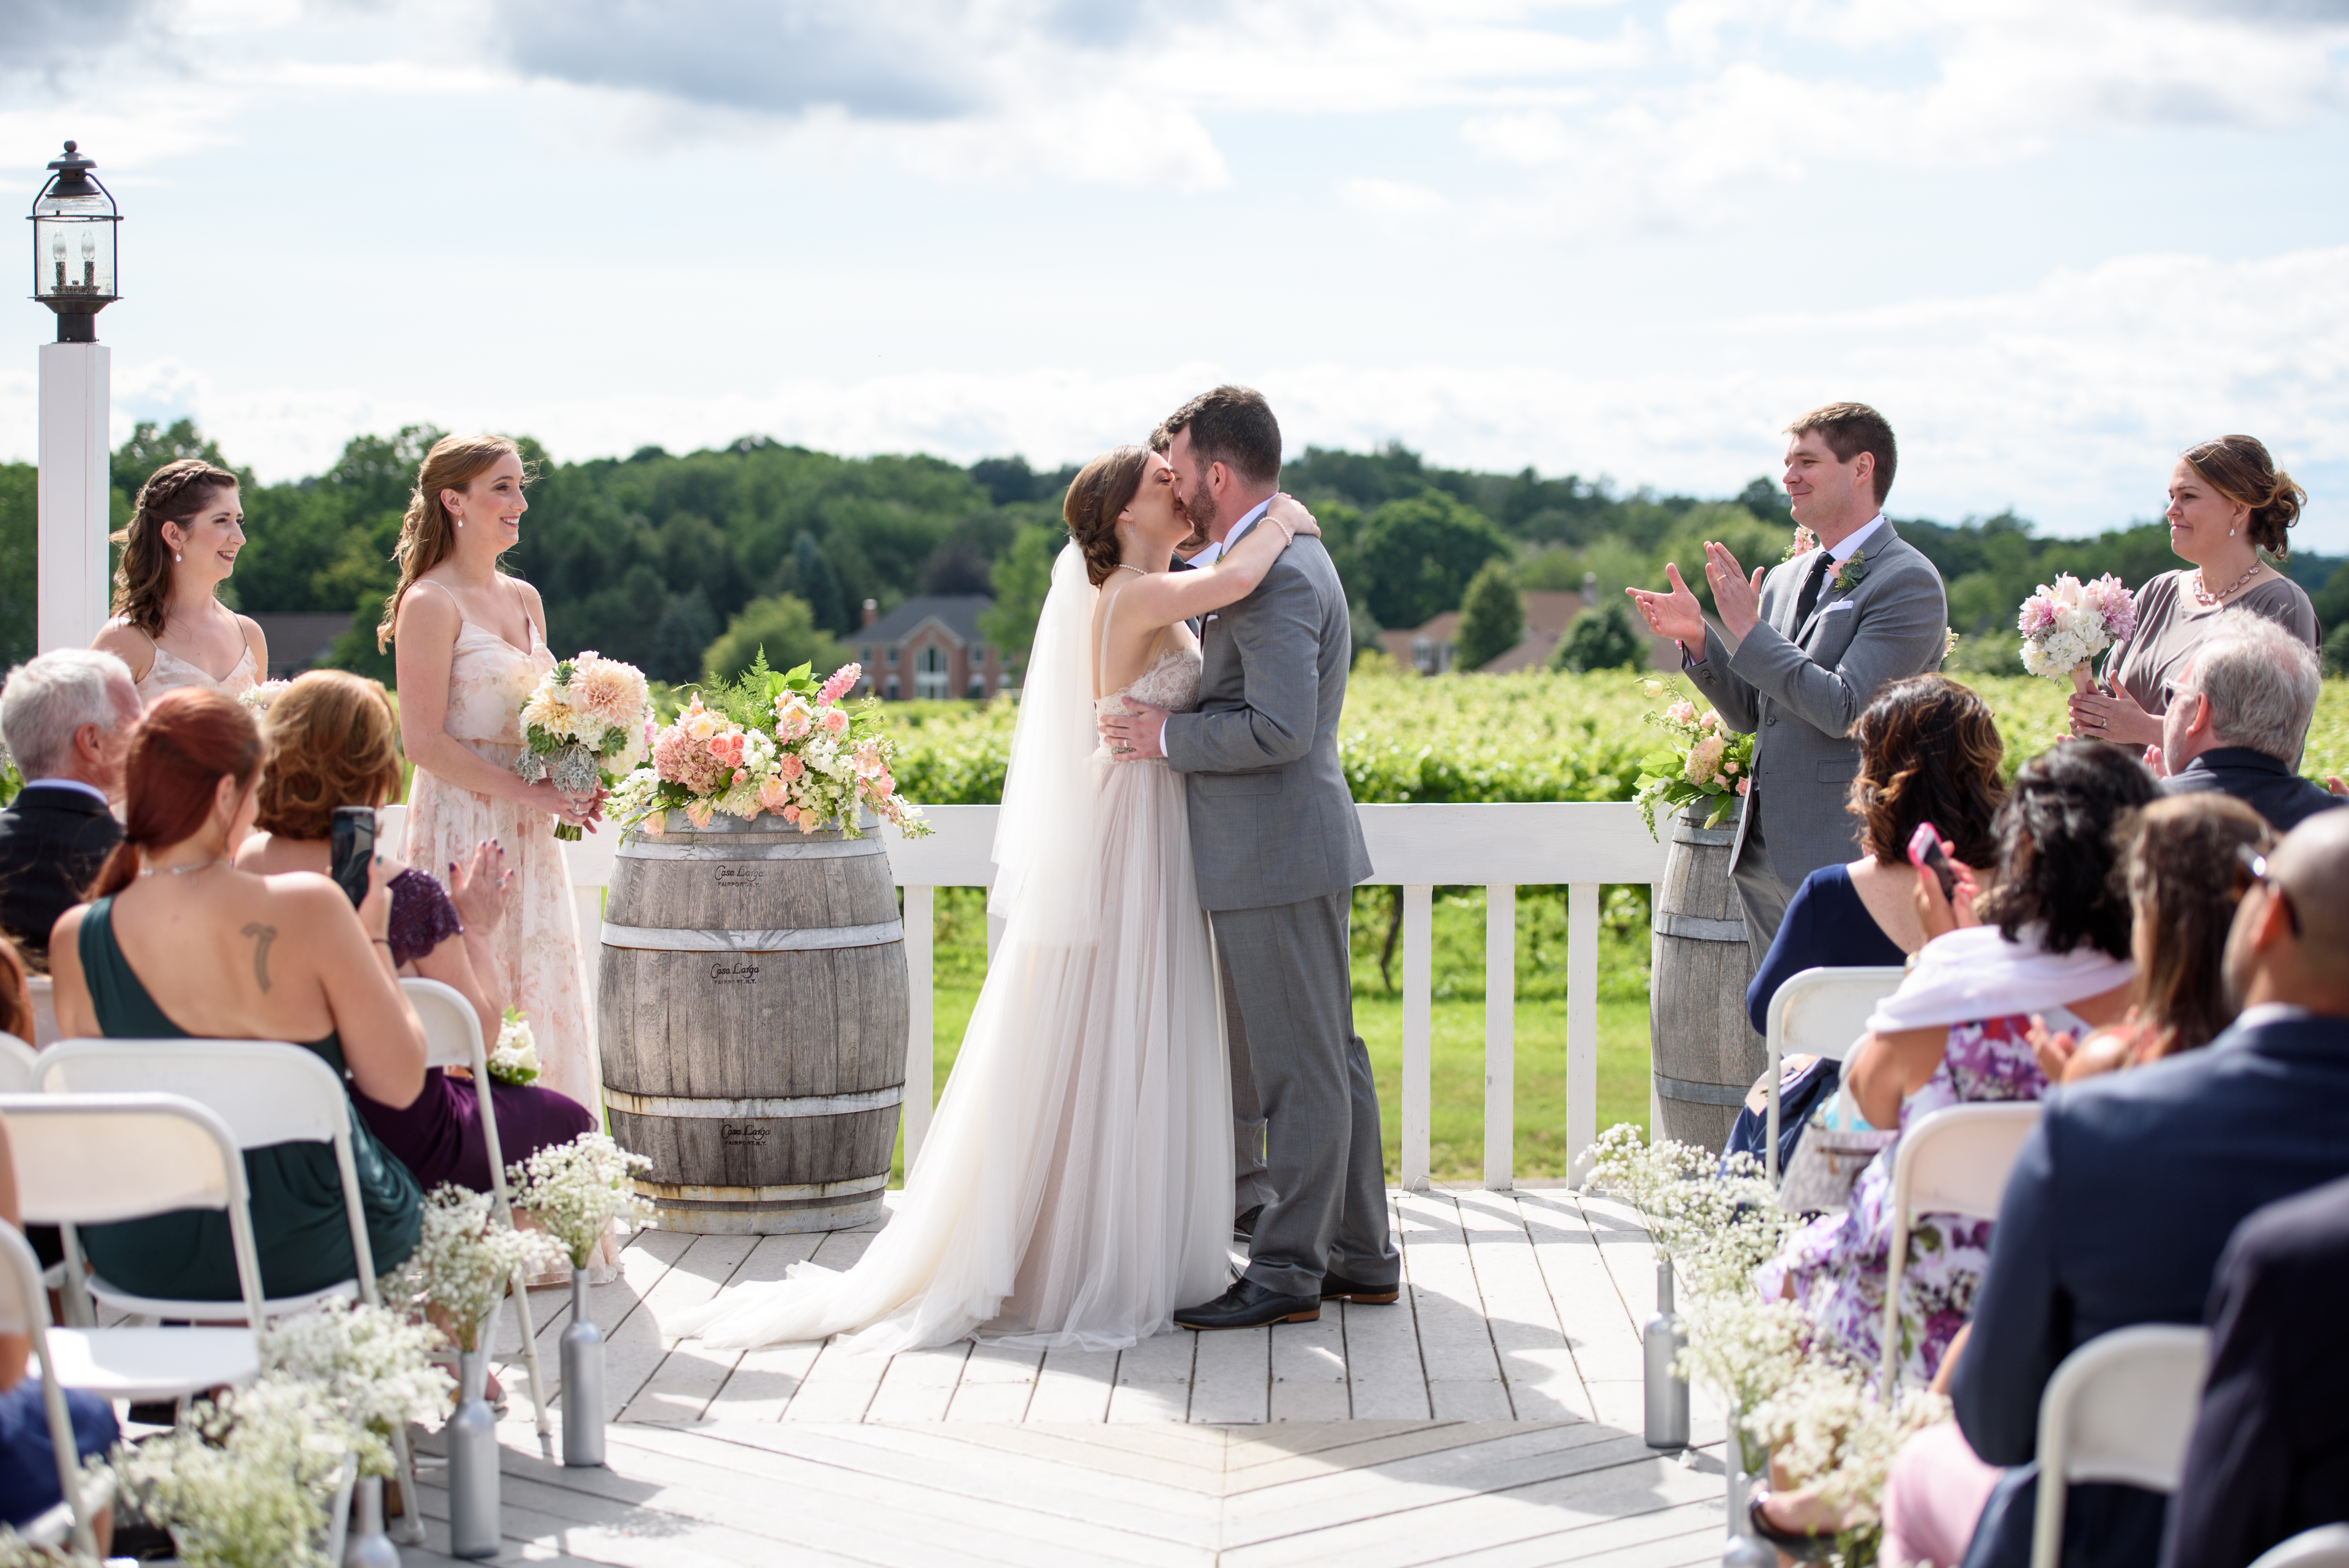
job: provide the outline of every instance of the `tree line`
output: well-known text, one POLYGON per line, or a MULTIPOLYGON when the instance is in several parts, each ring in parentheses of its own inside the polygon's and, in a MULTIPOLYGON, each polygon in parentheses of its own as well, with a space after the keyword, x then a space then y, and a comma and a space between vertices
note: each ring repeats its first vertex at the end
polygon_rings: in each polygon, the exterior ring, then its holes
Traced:
MULTIPOLYGON (((884 613, 914 594, 991 594, 982 634, 1018 658, 1030 640, 1063 532, 1058 510, 1073 468, 1039 472, 1016 456, 961 466, 928 456, 843 457, 749 436, 724 447, 678 455, 648 446, 626 457, 557 462, 528 438, 519 442, 537 473, 512 569, 541 590, 555 649, 593 647, 672 683, 733 672, 762 645, 774 664, 845 660, 868 599, 884 613)), ((1283 468, 1282 484, 1314 508, 1350 597, 1359 645, 1384 628, 1413 628, 1445 610, 1463 610, 1460 665, 1469 668, 1513 645, 1522 629, 1522 592, 1596 587, 1599 610, 1572 626, 1558 656, 1575 668, 1638 662, 1645 649, 1621 612, 1624 586, 1661 583, 1664 562, 1677 562, 1702 597, 1702 542, 1724 541, 1749 568, 1781 559, 1793 530, 1782 490, 1763 477, 1728 499, 1618 490, 1603 479, 1444 469, 1398 444, 1365 453, 1310 447, 1283 468)), ((376 652, 374 629, 395 576, 390 557, 419 460, 440 431, 415 427, 353 438, 323 474, 264 486, 242 470, 248 542, 225 594, 244 611, 349 614, 331 662, 391 679, 390 657, 376 652)), ((2158 519, 2079 540, 2045 539, 2013 512, 1959 523, 1895 519, 1947 580, 1961 668, 2019 672, 2012 627, 2021 601, 2056 573, 2116 573, 2133 586, 2177 563, 2158 519)), ((0 464, 0 662, 29 656, 34 636, 35 469, 0 464)), ((191 455, 236 469, 190 420, 141 425, 112 457, 113 514, 119 528, 140 483, 161 463, 191 455)), ((2301 552, 2286 567, 2315 597, 2335 671, 2349 645, 2349 562, 2301 552)))

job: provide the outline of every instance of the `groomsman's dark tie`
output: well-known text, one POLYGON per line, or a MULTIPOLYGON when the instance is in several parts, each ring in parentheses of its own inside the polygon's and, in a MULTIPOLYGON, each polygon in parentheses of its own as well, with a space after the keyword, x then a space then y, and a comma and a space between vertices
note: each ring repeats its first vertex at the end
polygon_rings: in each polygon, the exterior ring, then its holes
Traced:
POLYGON ((1817 552, 1817 557, 1809 572, 1798 599, 1793 629, 1798 634, 1810 616, 1817 603, 1824 584, 1835 563, 1830 552, 1824 548, 1817 552))

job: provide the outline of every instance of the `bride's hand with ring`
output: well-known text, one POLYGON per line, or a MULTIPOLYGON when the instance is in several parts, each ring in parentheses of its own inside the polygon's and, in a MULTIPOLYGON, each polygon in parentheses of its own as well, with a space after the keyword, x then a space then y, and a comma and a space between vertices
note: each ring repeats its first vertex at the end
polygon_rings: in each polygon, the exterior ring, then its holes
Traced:
POLYGON ((2105 740, 2135 748, 2158 744, 2162 738, 2162 717, 2144 709, 2124 690, 2116 689, 2109 695, 2101 690, 2073 694, 2069 699, 2069 712, 2074 737, 2105 740))

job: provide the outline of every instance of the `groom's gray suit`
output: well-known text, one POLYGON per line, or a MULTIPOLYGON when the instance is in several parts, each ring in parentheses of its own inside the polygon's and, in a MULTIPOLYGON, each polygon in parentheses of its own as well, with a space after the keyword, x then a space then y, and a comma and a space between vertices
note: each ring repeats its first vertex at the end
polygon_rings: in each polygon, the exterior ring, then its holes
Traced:
POLYGON ((1366 1048, 1352 1026, 1348 939, 1351 889, 1371 868, 1334 741, 1352 648, 1347 602, 1338 573, 1319 539, 1305 537, 1285 550, 1255 593, 1206 622, 1199 710, 1168 717, 1162 744, 1171 767, 1189 775, 1188 805, 1198 886, 1227 973, 1266 1124, 1266 1159, 1273 1194, 1257 1222, 1247 1277, 1279 1295, 1319 1295, 1325 1274, 1367 1287, 1391 1286, 1400 1277, 1399 1257, 1389 1236, 1378 1107, 1366 1048))

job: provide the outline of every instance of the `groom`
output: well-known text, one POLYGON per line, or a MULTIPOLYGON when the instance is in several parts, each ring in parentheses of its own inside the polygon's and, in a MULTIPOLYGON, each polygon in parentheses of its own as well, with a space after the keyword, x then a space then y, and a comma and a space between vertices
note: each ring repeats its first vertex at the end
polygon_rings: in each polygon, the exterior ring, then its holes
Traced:
MULTIPOLYGON (((1300 538, 1281 554, 1256 592, 1206 621, 1199 710, 1177 714, 1130 702, 1138 713, 1102 720, 1103 738, 1130 760, 1162 757, 1190 778, 1188 802, 1197 881, 1236 1007, 1263 1116, 1270 1195, 1255 1222, 1248 1269, 1220 1298, 1174 1313, 1176 1325, 1200 1330, 1317 1319, 1323 1300, 1392 1303, 1399 1294, 1400 1257, 1389 1236, 1379 1113, 1367 1051, 1352 1023, 1348 936, 1351 889, 1371 868, 1334 742, 1352 648, 1347 602, 1339 576, 1319 539, 1300 538)), ((1260 393, 1226 385, 1190 400, 1159 428, 1185 511, 1220 552, 1259 521, 1277 490, 1282 442, 1275 417, 1260 393)))

